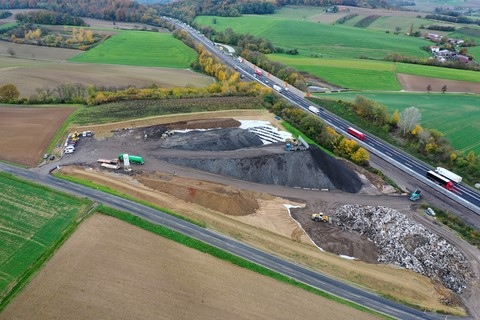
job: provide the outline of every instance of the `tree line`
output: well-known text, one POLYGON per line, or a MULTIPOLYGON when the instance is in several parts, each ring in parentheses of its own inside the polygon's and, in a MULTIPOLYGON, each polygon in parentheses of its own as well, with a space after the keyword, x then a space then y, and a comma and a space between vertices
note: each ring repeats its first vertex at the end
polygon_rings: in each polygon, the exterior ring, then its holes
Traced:
POLYGON ((75 17, 69 14, 65 13, 59 13, 52 11, 32 11, 24 13, 17 13, 14 18, 20 23, 26 24, 27 23, 37 24, 56 25, 83 26, 88 26, 83 19, 79 17, 75 17))

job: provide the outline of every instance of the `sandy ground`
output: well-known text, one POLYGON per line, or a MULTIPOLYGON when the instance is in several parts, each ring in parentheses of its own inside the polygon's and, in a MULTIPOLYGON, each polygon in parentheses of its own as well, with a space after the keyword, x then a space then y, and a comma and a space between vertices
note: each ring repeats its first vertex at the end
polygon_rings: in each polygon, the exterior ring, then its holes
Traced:
POLYGON ((369 315, 231 264, 165 239, 116 219, 101 215, 95 215, 83 223, 79 228, 16 299, 0 315, 1 319, 84 319, 298 319, 331 319, 377 319, 369 315))
POLYGON ((75 108, 48 108, 0 107, 0 145, 0 152, 2 160, 27 166, 35 166, 39 163, 58 130, 69 116, 75 111, 75 108))

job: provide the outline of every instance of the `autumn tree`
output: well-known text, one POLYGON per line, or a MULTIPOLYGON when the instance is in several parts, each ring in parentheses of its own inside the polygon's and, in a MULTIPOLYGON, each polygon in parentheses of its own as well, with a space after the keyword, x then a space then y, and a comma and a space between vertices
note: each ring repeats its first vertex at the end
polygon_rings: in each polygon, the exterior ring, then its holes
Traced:
POLYGON ((418 108, 412 106, 406 109, 400 113, 400 117, 399 126, 402 131, 403 135, 404 136, 413 129, 416 125, 420 123, 421 119, 421 114, 418 108))
POLYGON ((14 102, 18 99, 20 94, 17 88, 14 84, 8 83, 0 87, 0 101, 10 103, 14 102))
POLYGON ((351 155, 351 160, 357 164, 362 165, 364 166, 368 164, 369 160, 369 154, 367 150, 365 148, 361 147, 351 155))
POLYGON ((395 110, 391 117, 390 122, 393 127, 398 127, 398 124, 400 120, 400 115, 398 110, 395 110))

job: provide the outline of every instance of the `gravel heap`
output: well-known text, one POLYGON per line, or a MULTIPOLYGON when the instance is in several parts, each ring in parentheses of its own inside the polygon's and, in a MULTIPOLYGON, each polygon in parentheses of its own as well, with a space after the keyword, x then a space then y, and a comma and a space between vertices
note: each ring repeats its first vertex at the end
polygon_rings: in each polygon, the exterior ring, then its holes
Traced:
POLYGON ((179 133, 169 138, 162 144, 162 148, 179 149, 193 151, 214 151, 211 156, 203 152, 201 157, 171 157, 165 156, 160 152, 158 158, 173 164, 189 167, 208 172, 257 183, 279 185, 298 188, 319 189, 340 190, 351 193, 359 192, 363 185, 359 176, 342 162, 330 156, 321 150, 313 146, 308 151, 284 151, 284 143, 273 144, 277 149, 262 152, 263 143, 255 134, 244 129, 234 128, 203 131, 193 131, 185 133, 179 133), (245 150, 244 152, 234 154, 218 151, 245 150))
POLYGON ((379 206, 344 205, 335 211, 335 223, 345 230, 366 236, 375 243, 378 249, 378 262, 385 263, 391 263, 440 281, 446 287, 457 293, 461 293, 466 288, 467 284, 473 277, 473 273, 464 255, 444 239, 432 233, 422 226, 415 223, 399 212, 390 208, 379 206))

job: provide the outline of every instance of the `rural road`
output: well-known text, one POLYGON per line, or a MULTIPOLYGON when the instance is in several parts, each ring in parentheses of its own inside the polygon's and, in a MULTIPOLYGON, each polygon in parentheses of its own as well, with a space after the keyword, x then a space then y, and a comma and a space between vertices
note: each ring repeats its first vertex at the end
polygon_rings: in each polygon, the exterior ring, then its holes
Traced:
MULTIPOLYGON (((301 266, 291 263, 212 231, 174 217, 162 212, 122 198, 56 178, 49 175, 43 175, 33 171, 0 163, 0 170, 68 193, 90 198, 92 200, 130 213, 156 224, 161 225, 216 247, 280 273, 298 281, 372 309, 399 319, 445 319, 444 315, 425 313, 391 301, 369 292, 330 278, 301 266)), ((465 318, 449 316, 449 319, 465 319, 465 318)))

